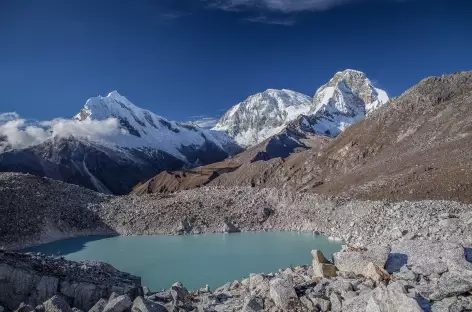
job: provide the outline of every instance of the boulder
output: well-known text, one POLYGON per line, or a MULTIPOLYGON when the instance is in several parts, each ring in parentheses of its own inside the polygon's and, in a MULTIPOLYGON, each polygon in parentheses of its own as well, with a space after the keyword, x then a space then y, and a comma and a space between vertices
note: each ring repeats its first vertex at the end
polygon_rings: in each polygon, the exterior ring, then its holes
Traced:
POLYGON ((417 275, 405 265, 401 267, 399 272, 394 272, 393 276, 397 279, 399 279, 413 281, 417 279, 417 275))
POLYGON ((472 265, 466 261, 464 247, 458 243, 446 241, 404 240, 393 245, 386 264, 386 270, 390 273, 399 271, 402 266, 407 265, 411 268, 413 272, 427 276, 434 273, 441 274, 447 271, 460 270, 472 270, 472 265))
POLYGON ((391 248, 384 246, 374 246, 367 248, 367 250, 344 251, 338 252, 333 254, 334 261, 334 265, 341 271, 352 272, 356 274, 362 275, 364 271, 367 266, 371 262, 380 268, 384 268, 391 248))
POLYGON ((4 312, 4 310, 5 310, 3 306, 0 305, 0 312, 4 312))
POLYGON ((444 300, 434 302, 431 306, 431 312, 455 312, 470 311, 470 307, 468 303, 463 300, 460 300, 456 297, 449 297, 449 298, 442 299, 444 300))
POLYGON ((315 277, 335 277, 337 274, 338 269, 330 261, 326 259, 322 252, 319 250, 312 250, 311 255, 312 253, 313 260, 312 264, 313 268, 313 273, 315 277))
POLYGON ((329 298, 330 299, 331 309, 332 312, 341 312, 342 310, 342 305, 341 296, 335 292, 332 292, 329 298))
POLYGON ((255 274, 251 273, 249 277, 249 289, 252 295, 259 295, 263 297, 267 296, 267 294, 269 291, 269 279, 261 274, 255 274))
POLYGON ((108 301, 102 298, 100 300, 95 303, 95 305, 87 312, 102 312, 104 309, 108 301))
POLYGON ((131 312, 167 312, 167 310, 164 306, 150 300, 144 298, 140 296, 138 296, 134 301, 131 310, 131 312))
POLYGON ((72 312, 85 312, 77 308, 73 307, 72 310, 72 312))
POLYGON ((129 296, 127 295, 122 295, 108 301, 107 305, 104 307, 103 312, 122 312, 127 310, 132 306, 132 302, 129 296))
POLYGON ((188 294, 188 290, 185 288, 181 282, 175 282, 171 287, 170 292, 175 303, 176 302, 184 302, 187 298, 188 294))
POLYGON ((396 282, 392 282, 387 288, 381 283, 377 288, 373 290, 365 308, 365 312, 422 312, 423 310, 419 305, 414 299, 407 296, 404 289, 402 285, 396 282))
POLYGON ((246 312, 255 312, 262 311, 264 308, 264 302, 262 298, 255 296, 250 296, 252 295, 248 296, 244 302, 243 310, 241 311, 246 312))
POLYGON ((329 299, 325 297, 317 296, 309 296, 315 307, 316 308, 320 311, 323 312, 329 311, 331 307, 331 303, 329 299))
POLYGON ((468 280, 463 276, 459 274, 450 272, 446 272, 441 276, 436 284, 430 284, 422 287, 418 287, 421 294, 433 301, 437 301, 441 300, 445 298, 463 294, 466 294, 472 290, 472 282, 468 280))
POLYGON ((30 312, 34 311, 34 308, 30 305, 23 303, 21 303, 19 307, 14 311, 17 312, 30 312))
POLYGON ((72 310, 67 302, 61 297, 56 295, 57 296, 54 296, 50 299, 44 302, 43 304, 45 312, 72 312, 72 310))
POLYGON ((381 281, 385 281, 390 279, 390 276, 387 271, 382 268, 378 267, 378 266, 371 262, 370 262, 365 269, 363 273, 364 277, 372 279, 373 281, 377 283, 381 281))
POLYGON ((23 302, 29 304, 34 307, 46 301, 55 295, 62 295, 73 306, 87 312, 99 299, 108 297, 112 291, 116 291, 121 294, 136 294, 141 291, 140 278, 120 271, 107 264, 95 261, 87 261, 75 262, 33 253, 19 253, 0 250, 0 301, 8 310, 13 311, 23 302))
POLYGON ((269 285, 270 289, 269 293, 270 297, 278 307, 284 310, 288 310, 293 309, 298 305, 298 298, 294 288, 292 284, 287 280, 279 278, 274 278, 276 279, 271 280, 269 285))

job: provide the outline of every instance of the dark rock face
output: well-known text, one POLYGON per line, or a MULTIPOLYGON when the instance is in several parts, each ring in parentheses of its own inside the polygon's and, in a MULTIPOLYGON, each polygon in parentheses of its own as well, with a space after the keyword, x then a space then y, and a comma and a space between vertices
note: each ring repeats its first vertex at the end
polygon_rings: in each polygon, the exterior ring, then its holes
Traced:
MULTIPOLYGON (((61 259, 56 259, 38 254, 28 254, 0 251, 0 302, 11 310, 15 310, 21 303, 37 306, 52 297, 58 294, 67 301, 68 305, 87 311, 95 305, 101 298, 108 298, 114 291, 118 294, 126 294, 134 298, 142 293, 140 278, 129 274, 121 272, 110 265, 104 263, 93 261, 72 262, 61 259)), ((60 310, 58 306, 65 306, 60 299, 48 301, 49 305, 45 306, 46 311, 60 310)))
POLYGON ((71 138, 69 139, 57 139, 26 149, 7 152, 0 155, 0 171, 20 172, 43 176, 82 186, 108 194, 126 194, 138 183, 166 169, 176 170, 183 166, 184 162, 164 152, 153 150, 124 149, 120 152, 113 149, 71 138))
POLYGON ((187 146, 180 149, 181 153, 186 156, 187 162, 172 155, 154 148, 114 148, 88 141, 71 137, 66 139, 62 138, 55 138, 33 147, 19 150, 13 150, 0 154, 0 172, 16 172, 27 173, 51 178, 78 185, 107 194, 123 195, 129 193, 134 186, 165 170, 178 170, 184 167, 193 167, 217 162, 226 158, 230 155, 208 140, 201 146, 187 146))

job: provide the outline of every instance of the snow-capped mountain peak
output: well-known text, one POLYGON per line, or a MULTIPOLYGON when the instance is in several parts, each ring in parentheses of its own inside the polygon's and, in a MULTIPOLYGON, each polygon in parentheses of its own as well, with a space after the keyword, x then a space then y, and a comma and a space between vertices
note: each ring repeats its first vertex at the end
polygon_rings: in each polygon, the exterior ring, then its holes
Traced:
POLYGON ((324 85, 319 88, 313 98, 293 91, 284 89, 280 90, 272 89, 250 96, 244 101, 232 107, 219 121, 213 129, 226 132, 236 140, 242 146, 253 146, 278 133, 290 123, 301 115, 308 115, 312 123, 314 132, 325 135, 336 136, 347 127, 361 119, 380 106, 388 101, 388 96, 386 92, 373 86, 371 82, 364 73, 356 70, 350 69, 337 73, 324 85))
POLYGON ((283 89, 284 90, 269 89, 263 92, 255 94, 249 97, 244 101, 232 107, 219 121, 213 130, 224 131, 234 138, 239 145, 246 146, 250 146, 261 142, 282 130, 288 123, 296 118, 301 114, 305 114, 310 110, 311 104, 311 98, 303 94, 294 91, 283 89))
POLYGON ((313 105, 310 114, 315 118, 310 118, 316 122, 312 125, 318 133, 332 136, 336 136, 346 128, 351 125, 362 119, 367 115, 382 105, 388 102, 389 98, 386 92, 380 89, 374 87, 372 83, 363 72, 349 69, 344 71, 336 73, 330 81, 318 89, 313 99, 313 105))
POLYGON ((226 145, 231 145, 230 139, 193 125, 168 120, 149 111, 141 108, 135 105, 124 96, 120 95, 117 91, 112 91, 106 97, 100 96, 91 98, 87 100, 83 108, 74 118, 79 121, 90 120, 105 120, 111 118, 116 118, 122 131, 120 134, 110 139, 111 144, 121 147, 132 148, 149 148, 161 150, 174 156, 186 162, 190 163, 185 154, 185 150, 199 148, 207 144, 212 144, 222 151, 227 152, 226 145))

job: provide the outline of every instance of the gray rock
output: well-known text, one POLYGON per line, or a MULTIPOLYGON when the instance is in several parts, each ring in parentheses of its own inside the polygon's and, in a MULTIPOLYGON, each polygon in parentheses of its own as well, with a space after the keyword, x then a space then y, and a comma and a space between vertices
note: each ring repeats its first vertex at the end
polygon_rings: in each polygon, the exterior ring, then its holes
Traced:
POLYGON ((146 286, 141 287, 143 288, 143 295, 146 296, 152 295, 152 293, 148 287, 146 286))
POLYGON ((463 278, 464 277, 455 273, 447 272, 440 277, 438 284, 432 286, 428 299, 437 301, 449 297, 467 293, 472 290, 472 282, 463 278))
POLYGON ((340 293, 349 291, 353 290, 353 286, 349 280, 341 279, 337 278, 339 279, 330 280, 329 284, 327 284, 326 289, 329 294, 333 291, 340 293))
POLYGON ((365 277, 370 279, 377 283, 382 281, 389 280, 390 276, 387 271, 386 271, 382 268, 379 267, 371 262, 370 262, 365 269, 363 274, 365 277))
POLYGON ((331 307, 331 303, 329 299, 324 297, 318 296, 309 296, 314 305, 319 311, 324 312, 329 311, 329 310, 331 307))
POLYGON ((342 303, 340 295, 334 292, 332 292, 329 298, 330 299, 331 309, 332 312, 341 312, 342 310, 342 303))
POLYGON ((167 310, 164 306, 152 301, 139 296, 134 300, 131 310, 131 312, 167 312, 167 310))
POLYGON ((44 312, 45 310, 43 304, 40 304, 35 307, 35 312, 44 312))
POLYGON ((174 301, 179 301, 183 302, 186 301, 188 295, 188 291, 183 285, 181 282, 177 282, 172 285, 170 290, 172 297, 174 301))
POLYGON ((269 284, 270 288, 269 294, 271 298, 278 307, 282 309, 289 310, 295 308, 298 304, 298 298, 294 288, 292 284, 287 280, 279 278, 274 278, 276 279, 271 280, 269 284))
POLYGON ((396 272, 392 275, 397 279, 399 279, 412 281, 416 280, 417 276, 416 274, 405 265, 401 267, 399 272, 396 272))
POLYGON ((30 312, 34 311, 34 308, 30 305, 23 303, 21 303, 19 307, 14 311, 17 312, 30 312))
POLYGON ((102 298, 100 300, 95 303, 95 305, 87 312, 102 312, 107 304, 108 301, 102 298))
POLYGON ((146 297, 146 299, 167 303, 167 302, 171 302, 173 300, 173 296, 172 295, 171 290, 164 290, 166 291, 158 292, 146 297))
POLYGON ((267 296, 267 294, 269 291, 269 282, 268 278, 267 278, 261 274, 250 274, 249 279, 249 287, 251 294, 256 295, 260 295, 263 297, 267 296))
POLYGON ((132 306, 132 302, 129 296, 127 295, 122 295, 110 300, 109 300, 105 307, 104 306, 103 312, 122 312, 128 309, 132 306))
POLYGON ((72 310, 67 302, 61 297, 56 295, 57 296, 54 296, 50 299, 43 303, 44 308, 45 312, 72 312, 72 310))
POLYGON ((449 219, 444 219, 439 221, 438 225, 444 228, 445 227, 457 227, 460 223, 461 222, 460 219, 456 218, 447 218, 449 219))
POLYGON ((313 273, 315 277, 333 277, 337 276, 337 272, 338 270, 335 265, 334 265, 329 261, 328 261, 320 250, 312 250, 311 252, 313 259, 312 265, 313 267, 313 273))
POLYGON ((306 296, 300 296, 299 299, 303 307, 307 309, 309 311, 317 311, 319 310, 315 308, 315 306, 311 300, 306 296))
POLYGON ((398 290, 403 288, 403 286, 394 285, 387 287, 381 284, 372 292, 370 299, 368 300, 365 312, 422 312, 423 310, 415 300, 407 296, 404 291, 398 290))
POLYGON ((83 311, 75 307, 73 307, 72 310, 72 312, 83 312, 83 311))
POLYGON ((460 300, 456 297, 450 297, 444 299, 440 301, 434 302, 431 306, 431 312, 458 312, 467 311, 468 307, 464 301, 460 300))
POLYGON ((245 301, 244 304, 242 312, 255 312, 262 311, 264 308, 264 302, 262 298, 255 296, 248 296, 245 301))
POLYGON ((370 288, 369 291, 361 294, 360 295, 354 298, 347 299, 343 302, 342 309, 343 312, 356 312, 365 311, 365 309, 367 305, 367 303, 371 296, 371 292, 370 288))
POLYGON ((40 254, 7 252, 0 250, 0 300, 10 311, 16 310, 22 301, 34 306, 41 304, 55 295, 62 295, 73 306, 87 312, 99 299, 108 297, 113 289, 118 289, 123 293, 127 292, 136 293, 140 291, 140 278, 119 271, 110 265, 104 263, 92 261, 73 262, 58 258, 48 257, 40 254))
POLYGON ((0 312, 4 312, 4 310, 5 310, 3 306, 0 305, 0 312))
POLYGON ((363 274, 366 267, 371 262, 381 268, 384 268, 390 251, 389 247, 383 246, 374 246, 366 248, 368 250, 354 251, 345 251, 334 253, 333 257, 334 259, 334 263, 339 270, 342 271, 352 272, 356 274, 363 274))
POLYGON ((405 240, 394 244, 388 258, 386 268, 389 273, 398 272, 402 266, 407 264, 412 267, 412 270, 427 276, 433 273, 441 274, 448 270, 454 270, 471 269, 472 265, 466 261, 464 249, 460 244, 452 242, 444 241, 405 240))

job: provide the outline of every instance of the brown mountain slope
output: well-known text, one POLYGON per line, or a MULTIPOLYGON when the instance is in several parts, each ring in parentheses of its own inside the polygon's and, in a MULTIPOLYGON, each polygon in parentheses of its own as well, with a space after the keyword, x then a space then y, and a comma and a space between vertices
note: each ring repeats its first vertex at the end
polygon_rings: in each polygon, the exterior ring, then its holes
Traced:
MULTIPOLYGON (((253 167, 252 163, 257 163, 256 167, 260 166, 269 167, 265 171, 268 175, 272 168, 278 167, 282 160, 279 158, 290 156, 288 155, 309 149, 314 151, 319 149, 331 141, 331 138, 314 134, 305 130, 300 127, 303 116, 292 122, 292 123, 280 133, 241 153, 231 158, 224 161, 188 170, 182 171, 163 172, 143 183, 136 186, 131 193, 135 194, 158 193, 169 193, 203 186, 208 184, 218 177, 234 171, 243 166, 241 172, 245 172, 247 167, 253 167)), ((264 174, 259 170, 262 175, 260 179, 264 179, 264 174)))
POLYGON ((351 127, 335 139, 321 148, 298 152, 286 158, 275 158, 268 161, 244 162, 228 172, 215 176, 207 184, 228 186, 245 185, 286 188, 302 191, 310 191, 324 194, 369 199, 450 199, 472 203, 472 72, 462 72, 451 75, 427 78, 408 90, 398 98, 392 100, 367 118, 351 127))
POLYGON ((472 72, 464 72, 451 75, 427 78, 364 120, 354 125, 348 129, 319 152, 307 151, 289 157, 278 167, 272 169, 269 178, 261 178, 267 175, 266 165, 262 163, 254 163, 260 168, 252 168, 243 172, 244 166, 233 172, 219 177, 211 183, 219 185, 250 184, 283 187, 341 196, 375 199, 408 199, 441 198, 472 202, 472 72))

